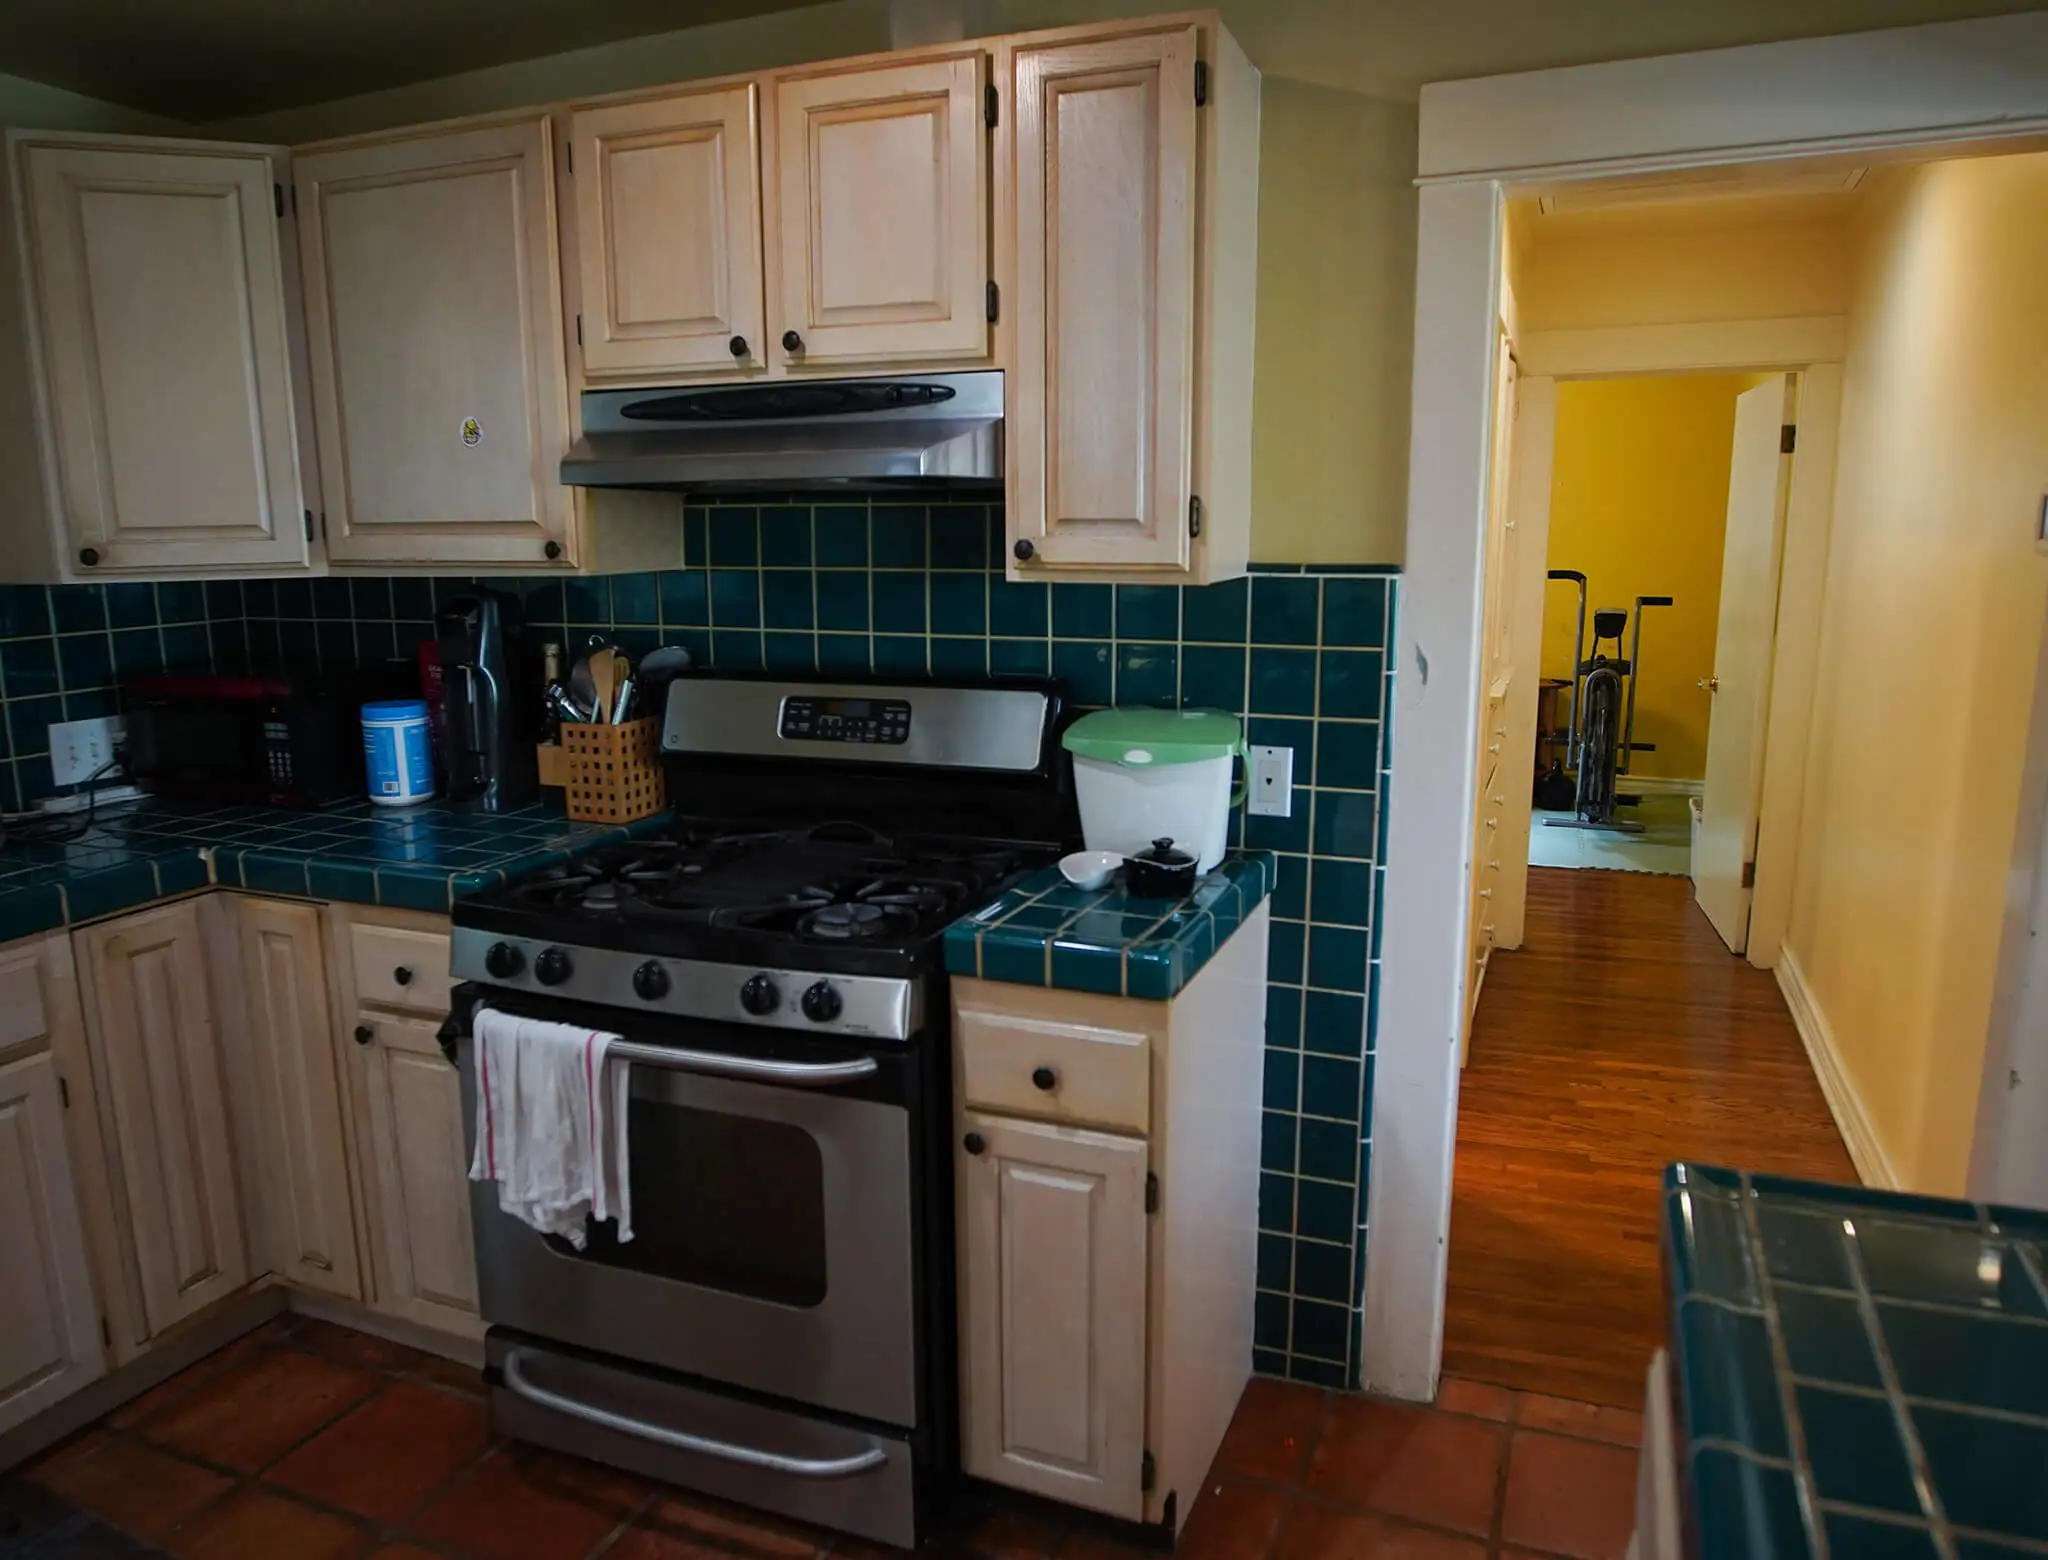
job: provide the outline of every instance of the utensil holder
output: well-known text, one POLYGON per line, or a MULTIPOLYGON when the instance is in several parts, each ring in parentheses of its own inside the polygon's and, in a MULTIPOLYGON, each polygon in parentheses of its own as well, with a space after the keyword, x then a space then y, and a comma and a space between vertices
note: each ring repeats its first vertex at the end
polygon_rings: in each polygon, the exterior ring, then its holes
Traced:
POLYGON ((658 757, 659 721, 649 716, 617 725, 565 723, 559 729, 568 771, 564 798, 569 819, 577 821, 622 824, 651 816, 665 807, 665 779, 658 757))

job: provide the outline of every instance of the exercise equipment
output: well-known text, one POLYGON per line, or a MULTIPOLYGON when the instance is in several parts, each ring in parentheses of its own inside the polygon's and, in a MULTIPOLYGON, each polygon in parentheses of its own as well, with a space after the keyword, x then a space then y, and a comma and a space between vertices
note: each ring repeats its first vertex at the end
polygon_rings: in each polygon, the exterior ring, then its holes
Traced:
MULTIPOLYGON (((1633 730, 1644 609, 1674 605, 1670 596, 1637 596, 1633 611, 1611 608, 1593 610, 1590 648, 1587 642, 1587 578, 1581 571, 1555 569, 1548 571, 1548 579, 1573 582, 1578 592, 1574 642, 1574 667, 1566 748, 1577 768, 1572 790, 1573 817, 1544 819, 1546 826, 1602 829, 1627 833, 1643 833, 1642 824, 1614 819, 1616 805, 1631 805, 1639 798, 1618 796, 1616 781, 1629 773, 1632 753, 1655 751, 1655 743, 1634 741, 1633 730), (1602 643, 1612 640, 1615 655, 1603 654, 1602 643), (1621 655, 1623 635, 1629 636, 1628 653, 1621 655)), ((1536 802, 1555 801, 1564 777, 1555 763, 1552 772, 1536 782, 1536 802)))

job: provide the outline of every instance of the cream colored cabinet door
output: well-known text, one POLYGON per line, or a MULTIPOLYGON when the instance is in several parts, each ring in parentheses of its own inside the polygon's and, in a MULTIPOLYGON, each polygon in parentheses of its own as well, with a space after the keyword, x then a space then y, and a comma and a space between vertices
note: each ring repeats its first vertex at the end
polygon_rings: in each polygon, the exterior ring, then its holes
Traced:
POLYGON ((774 352, 783 370, 914 360, 921 363, 987 359, 990 348, 988 160, 984 101, 986 54, 976 50, 899 64, 783 74, 773 82, 770 216, 774 352))
POLYGON ((459 1081, 436 1041, 439 1020, 366 1012, 357 1019, 371 1155, 375 1168, 373 1223, 379 1263, 378 1307, 392 1314, 446 1332, 481 1335, 459 1081))
POLYGON ((244 898, 235 903, 237 940, 260 1096, 261 1122, 274 1251, 283 1275, 295 1284, 359 1300, 363 1292, 355 1235, 342 1100, 332 1026, 320 910, 314 905, 244 898))
POLYGON ((1196 246, 1196 29, 1188 28, 1096 40, 1020 44, 1007 53, 1014 120, 1005 164, 1006 208, 998 225, 1014 245, 1014 357, 1006 429, 1011 539, 1032 567, 1186 570, 1190 557, 1196 246))
POLYGON ((43 368, 47 425, 72 574, 81 577, 153 570, 290 570, 310 563, 293 404, 286 284, 274 164, 263 148, 176 151, 137 145, 28 144, 21 147, 27 239, 43 368))
POLYGON ((995 1482, 1134 1520, 1142 1518, 1147 1311, 1145 1186, 1148 1150, 1143 1140, 969 1112, 963 1112, 957 1168, 962 1334, 963 1455, 966 1472, 995 1482))
POLYGON ((757 86, 741 84, 579 111, 572 118, 571 141, 577 227, 583 361, 586 374, 740 374, 766 366, 757 86))
POLYGON ((571 553, 572 501, 558 474, 569 439, 550 120, 538 117, 311 151, 295 161, 311 361, 329 556, 337 562, 546 565, 571 553))
POLYGON ((64 1111, 55 1062, 46 1051, 0 1066, 0 1251, 6 1254, 0 1262, 0 1433, 20 1423, 104 1373, 99 1313, 92 1290, 80 1210, 66 1149, 64 1111))
POLYGON ((189 899, 88 928, 74 934, 84 965, 82 989, 94 1068, 111 1125, 119 1222, 129 1234, 147 1333, 152 1336, 242 1287, 249 1279, 217 1031, 206 979, 206 965, 196 904, 189 899))

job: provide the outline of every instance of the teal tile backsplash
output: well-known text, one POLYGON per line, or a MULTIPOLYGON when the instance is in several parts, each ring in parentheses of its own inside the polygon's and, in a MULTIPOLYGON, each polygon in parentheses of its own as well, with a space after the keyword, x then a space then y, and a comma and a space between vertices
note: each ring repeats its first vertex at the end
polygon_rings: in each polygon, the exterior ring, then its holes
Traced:
MULTIPOLYGON (((686 508, 679 569, 650 574, 485 580, 522 598, 531 624, 573 648, 598 633, 637 657, 661 644, 681 644, 710 667, 905 675, 1056 676, 1079 706, 1138 703, 1216 706, 1246 716, 1252 743, 1292 746, 1297 789, 1292 817, 1234 820, 1231 843, 1277 853, 1269 979, 1256 1330, 1258 1369, 1333 1386, 1356 1385, 1370 1122, 1389 743, 1390 638, 1399 581, 1394 569, 1255 564, 1252 577, 1199 588, 1006 581, 1001 508, 977 502, 923 505, 836 495, 831 503, 745 501, 686 508)), ((0 589, 0 699, 7 713, 0 797, 9 806, 49 791, 47 724, 116 708, 115 680, 125 671, 155 667, 233 671, 285 662, 339 670, 411 653, 430 628, 436 602, 470 587, 469 579, 362 578, 0 589)))

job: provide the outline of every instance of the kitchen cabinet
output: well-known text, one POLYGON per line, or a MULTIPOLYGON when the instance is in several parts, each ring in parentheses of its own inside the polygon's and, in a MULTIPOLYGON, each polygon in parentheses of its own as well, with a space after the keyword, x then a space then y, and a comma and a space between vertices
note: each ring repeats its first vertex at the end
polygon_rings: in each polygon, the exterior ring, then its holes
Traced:
POLYGON ((989 358, 993 301, 989 294, 987 52, 976 47, 779 73, 772 80, 764 161, 771 186, 766 207, 775 360, 788 373, 895 363, 946 365, 989 358))
POLYGON ((196 902, 186 899, 78 930, 73 937, 82 963, 85 1022, 110 1157, 116 1222, 126 1235, 125 1258, 138 1294, 144 1336, 155 1335, 241 1288, 251 1278, 243 1231, 220 1048, 196 902))
POLYGON ((38 937, 0 949, 0 1250, 7 1254, 0 1266, 0 1433, 8 1430, 102 1375, 106 1364, 79 1198, 72 1172, 65 1120, 69 1090, 52 1049, 52 1031, 64 1018, 43 1000, 45 981, 69 973, 68 956, 52 966, 50 940, 38 937))
POLYGON ((655 98, 590 107, 573 114, 571 134, 583 369, 586 375, 741 376, 766 367, 757 85, 742 82, 655 98))
POLYGON ((257 1127, 263 1139, 266 1201, 273 1260, 282 1276, 295 1284, 352 1299, 363 1298, 346 1143, 346 1132, 318 905, 237 896, 235 930, 258 1085, 257 1127))
POLYGON ((12 132, 3 187, 14 229, 0 249, 0 500, 18 523, 1 569, 10 580, 59 582, 106 577, 296 572, 314 564, 293 387, 298 305, 294 246, 281 218, 288 159, 282 148, 126 137, 70 137, 12 132))
POLYGON ((1008 320, 1007 516, 1013 577, 1056 576, 1199 582, 1243 573, 1249 549, 1251 389, 1256 267, 1259 76, 1212 14, 1067 29, 1006 39, 998 47, 996 73, 1008 100, 996 156, 995 232, 1008 320))
POLYGON ((1249 1370, 1252 1340, 1268 908, 1262 904, 1169 1004, 957 976, 952 985, 956 1192, 963 1468, 971 1475, 1138 1522, 1184 1522, 1234 1411, 1249 1370))

